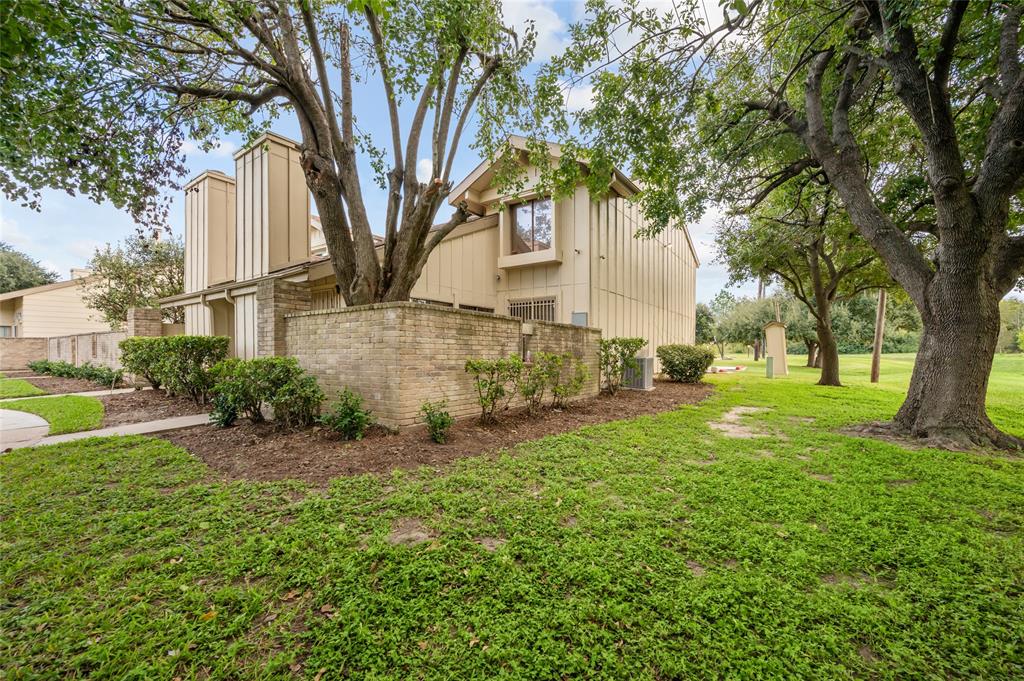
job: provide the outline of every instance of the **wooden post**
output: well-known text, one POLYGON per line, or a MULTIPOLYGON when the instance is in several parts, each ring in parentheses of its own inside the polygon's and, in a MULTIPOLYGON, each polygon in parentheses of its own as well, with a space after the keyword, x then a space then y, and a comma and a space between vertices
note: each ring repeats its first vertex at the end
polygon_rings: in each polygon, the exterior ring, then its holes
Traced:
POLYGON ((881 288, 879 292, 872 356, 871 371, 870 382, 875 383, 879 382, 881 348, 883 340, 886 309, 886 300, 887 292, 885 288, 881 288))

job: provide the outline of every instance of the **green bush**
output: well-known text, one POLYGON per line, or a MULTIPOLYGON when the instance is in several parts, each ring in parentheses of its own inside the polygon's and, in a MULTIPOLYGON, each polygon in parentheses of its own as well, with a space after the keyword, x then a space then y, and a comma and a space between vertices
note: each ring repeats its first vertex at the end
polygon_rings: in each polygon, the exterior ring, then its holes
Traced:
POLYGON ((214 384, 212 391, 222 405, 225 418, 232 413, 257 423, 265 421, 261 406, 268 404, 274 409, 275 420, 279 426, 289 428, 313 424, 318 415, 324 396, 313 377, 307 376, 294 358, 286 357, 264 357, 246 360, 232 358, 219 362, 210 371, 214 384))
POLYGON ((599 364, 603 390, 610 394, 615 394, 620 388, 626 369, 638 369, 636 355, 647 342, 642 338, 617 337, 608 339, 601 339, 599 349, 599 364))
POLYGON ((121 364, 126 372, 144 378, 154 389, 158 389, 162 386, 159 371, 159 365, 167 346, 166 337, 132 337, 122 340, 119 344, 121 355, 121 364))
POLYGON ((38 360, 28 364, 29 368, 38 373, 57 377, 83 379, 105 387, 114 387, 123 381, 123 370, 114 370, 104 366, 99 366, 88 363, 79 366, 63 361, 38 360))
POLYGON ((583 361, 574 359, 571 355, 565 354, 560 368, 551 385, 552 399, 552 406, 556 408, 564 408, 569 400, 580 393, 590 376, 590 372, 587 366, 583 361))
POLYGON ((449 430, 454 423, 454 419, 447 410, 447 400, 443 400, 436 402, 426 402, 420 407, 431 438, 435 443, 444 444, 447 440, 449 430))
POLYGON ((540 352, 533 354, 532 363, 525 365, 519 383, 519 393, 524 398, 529 414, 535 414, 543 404, 544 397, 549 387, 557 381, 563 361, 562 355, 540 352))
POLYGON ((163 352, 156 369, 160 382, 168 394, 190 397, 199 404, 205 403, 214 384, 214 378, 211 368, 227 356, 229 338, 220 336, 196 336, 178 335, 161 338, 164 342, 163 352))
POLYGON ((212 400, 213 408, 209 415, 209 421, 214 425, 221 428, 226 428, 230 426, 237 420, 238 414, 237 410, 229 397, 221 394, 214 394, 212 400))
POLYGON ((281 428, 293 429, 311 425, 317 421, 325 396, 314 376, 304 375, 295 378, 281 386, 277 393, 268 400, 273 410, 275 422, 281 428))
POLYGON ((524 370, 524 363, 518 355, 506 358, 492 359, 470 359, 466 361, 465 370, 473 376, 478 396, 478 403, 481 408, 481 422, 488 423, 495 421, 495 412, 506 409, 518 391, 518 387, 524 370))
POLYGON ((662 371, 673 380, 688 383, 696 383, 701 381, 706 371, 714 361, 715 355, 713 351, 707 347, 682 344, 658 346, 657 355, 661 363, 662 371))
POLYGON ((360 440, 373 421, 371 412, 363 407, 363 398, 347 388, 340 393, 337 401, 333 403, 330 410, 319 418, 321 424, 339 434, 346 440, 360 440))

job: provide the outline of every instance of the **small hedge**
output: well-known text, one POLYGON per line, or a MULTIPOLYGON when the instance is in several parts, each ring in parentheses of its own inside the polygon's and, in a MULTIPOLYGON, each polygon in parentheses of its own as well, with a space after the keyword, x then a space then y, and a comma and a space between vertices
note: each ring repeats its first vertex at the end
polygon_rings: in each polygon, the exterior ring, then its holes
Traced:
POLYGON ((119 344, 122 350, 122 365, 131 373, 145 378, 155 387, 163 387, 169 395, 189 397, 201 405, 207 401, 214 382, 211 368, 227 357, 229 338, 221 336, 201 336, 177 335, 175 336, 134 338, 126 339, 119 344))
POLYGON ((473 376, 481 412, 480 420, 484 423, 494 422, 496 412, 506 409, 519 390, 524 368, 524 361, 516 355, 505 358, 489 359, 472 358, 465 362, 465 371, 473 376))
POLYGON ((662 371, 673 380, 688 383, 696 383, 701 381, 706 371, 714 361, 715 355, 710 348, 703 346, 696 346, 681 344, 658 346, 657 355, 661 363, 662 371))
POLYGON ((372 413, 364 407, 363 398, 347 388, 340 393, 337 401, 332 404, 328 412, 319 418, 319 422, 327 428, 337 433, 345 440, 361 440, 367 430, 373 423, 372 413))
POLYGON ((220 362, 212 368, 214 407, 210 420, 221 427, 229 426, 238 416, 246 417, 256 424, 265 420, 262 410, 264 403, 274 410, 275 422, 281 428, 295 428, 313 424, 319 415, 324 395, 313 377, 306 375, 295 359, 290 357, 263 357, 248 360, 228 359, 220 362))
POLYGON ((63 361, 38 360, 28 363, 29 368, 38 373, 57 377, 81 379, 90 381, 104 387, 114 387, 122 382, 123 376, 123 370, 113 370, 108 367, 95 365, 88 363, 79 366, 63 361))

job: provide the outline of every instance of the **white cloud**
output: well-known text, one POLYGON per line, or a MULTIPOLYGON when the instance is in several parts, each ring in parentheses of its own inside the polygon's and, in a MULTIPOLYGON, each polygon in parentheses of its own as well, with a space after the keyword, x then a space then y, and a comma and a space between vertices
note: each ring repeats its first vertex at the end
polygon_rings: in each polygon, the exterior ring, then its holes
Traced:
POLYGON ((575 86, 566 91, 565 102, 567 108, 571 111, 576 111, 589 109, 593 106, 594 100, 594 89, 593 85, 589 85, 575 86))
POLYGON ((551 6, 551 4, 537 0, 506 0, 502 5, 502 12, 505 19, 520 36, 524 35, 528 23, 532 22, 536 31, 537 39, 534 55, 534 61, 545 61, 564 50, 568 46, 567 24, 551 6))
POLYGON ((90 260, 97 248, 101 248, 104 244, 95 240, 85 239, 71 241, 67 246, 67 251, 76 257, 84 261, 90 260))
POLYGON ((22 231, 15 220, 4 216, 0 216, 0 239, 17 249, 23 250, 32 247, 35 243, 35 239, 30 235, 22 231))
POLYGON ((422 158, 417 162, 416 171, 417 180, 420 182, 425 183, 429 182, 432 178, 432 174, 433 164, 431 159, 427 158, 422 158))
POLYGON ((231 157, 239 148, 235 142, 227 139, 218 139, 209 152, 204 152, 200 145, 194 141, 190 140, 186 140, 182 145, 181 150, 187 156, 208 156, 220 158, 224 158, 231 157))

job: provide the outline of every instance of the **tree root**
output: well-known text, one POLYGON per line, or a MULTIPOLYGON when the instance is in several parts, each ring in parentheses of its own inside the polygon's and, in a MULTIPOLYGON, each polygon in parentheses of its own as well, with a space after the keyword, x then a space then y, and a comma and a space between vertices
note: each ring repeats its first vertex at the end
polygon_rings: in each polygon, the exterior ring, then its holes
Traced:
POLYGON ((997 450, 1024 456, 1024 439, 1007 434, 988 424, 976 430, 960 427, 935 429, 922 433, 917 433, 895 422, 872 422, 841 429, 840 433, 857 437, 868 437, 885 441, 910 449, 933 448, 951 451, 972 452, 997 450))

